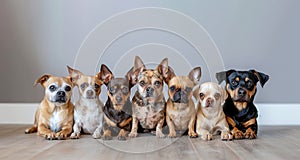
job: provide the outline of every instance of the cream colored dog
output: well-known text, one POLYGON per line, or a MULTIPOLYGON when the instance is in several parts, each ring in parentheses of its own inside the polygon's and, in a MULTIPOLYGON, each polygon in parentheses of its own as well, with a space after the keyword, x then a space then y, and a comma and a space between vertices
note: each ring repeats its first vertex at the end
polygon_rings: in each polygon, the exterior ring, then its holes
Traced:
POLYGON ((233 136, 231 135, 229 131, 229 127, 225 117, 225 115, 223 111, 222 105, 225 101, 228 95, 227 94, 225 90, 220 87, 217 83, 211 82, 207 82, 202 84, 195 89, 194 94, 194 95, 197 100, 197 110, 198 108, 197 114, 196 131, 199 136, 204 140, 212 140, 213 135, 218 134, 216 133, 221 132, 221 139, 224 140, 232 140, 233 136))
POLYGON ((93 138, 101 138, 102 127, 103 121, 103 103, 99 100, 99 95, 101 91, 101 86, 103 83, 100 78, 102 73, 100 72, 93 76, 88 76, 83 74, 83 73, 68 66, 68 70, 72 81, 78 88, 80 95, 79 99, 75 105, 74 114, 74 121, 73 132, 70 137, 72 139, 76 139, 80 138, 80 134, 83 130, 83 133, 92 134, 93 138))

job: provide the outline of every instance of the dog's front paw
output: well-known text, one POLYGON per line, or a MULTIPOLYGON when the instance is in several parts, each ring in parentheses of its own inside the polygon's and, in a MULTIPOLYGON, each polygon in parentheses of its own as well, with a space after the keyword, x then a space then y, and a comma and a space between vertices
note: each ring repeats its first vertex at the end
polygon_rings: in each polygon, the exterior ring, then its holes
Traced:
POLYGON ((236 139, 243 139, 244 137, 244 136, 243 132, 239 130, 236 128, 235 127, 232 131, 233 138, 236 139))
POLYGON ((234 139, 233 138, 233 136, 229 133, 225 131, 222 131, 221 134, 221 140, 225 141, 230 140, 234 139))
POLYGON ((175 138, 176 137, 176 133, 177 132, 173 131, 168 134, 168 138, 175 138))
POLYGON ((212 134, 208 133, 204 133, 201 137, 203 140, 207 141, 212 140, 212 136, 213 138, 212 134))
POLYGON ((166 136, 161 132, 163 131, 157 130, 156 131, 156 137, 160 138, 164 138, 166 136))
POLYGON ((244 137, 247 139, 255 139, 256 137, 256 135, 254 131, 250 128, 248 128, 244 134, 244 137))
POLYGON ((197 138, 198 136, 198 134, 192 131, 193 132, 189 132, 188 134, 190 138, 197 138))
POLYGON ((106 140, 111 140, 112 138, 111 131, 109 130, 105 130, 103 135, 103 139, 106 140))
POLYGON ((68 136, 68 133, 63 131, 56 133, 55 137, 59 140, 66 140, 68 136))
POLYGON ((97 130, 93 133, 92 137, 95 139, 100 139, 101 137, 101 132, 100 134, 99 130, 97 130))
POLYGON ((130 132, 130 134, 128 135, 130 138, 134 138, 137 137, 137 132, 130 132))
POLYGON ((44 135, 45 137, 45 139, 49 140, 53 140, 57 139, 55 135, 55 133, 51 132, 52 133, 48 133, 44 135))
POLYGON ((80 137, 80 132, 73 132, 70 137, 72 139, 79 139, 80 137))
POLYGON ((120 140, 122 141, 126 140, 126 134, 125 130, 121 129, 117 137, 119 141, 120 140))

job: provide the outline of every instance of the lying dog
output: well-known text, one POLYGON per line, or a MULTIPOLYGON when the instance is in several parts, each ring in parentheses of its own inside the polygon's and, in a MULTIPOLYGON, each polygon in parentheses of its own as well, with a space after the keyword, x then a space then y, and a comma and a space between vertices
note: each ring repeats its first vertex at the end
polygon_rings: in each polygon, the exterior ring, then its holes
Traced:
POLYGON ((253 102, 257 89, 256 85, 259 80, 262 87, 269 80, 269 76, 263 73, 258 72, 254 70, 244 71, 227 70, 229 71, 220 72, 215 75, 219 83, 225 80, 226 82, 226 90, 229 95, 224 104, 223 109, 232 134, 235 139, 240 139, 244 138, 248 139, 252 139, 256 138, 257 132, 257 121, 256 119, 258 115, 257 110, 253 102))
POLYGON ((201 84, 196 90, 195 88, 194 96, 197 100, 197 110, 198 108, 197 114, 196 131, 199 136, 204 140, 211 140, 213 135, 218 134, 216 133, 221 132, 221 139, 224 140, 232 140, 233 136, 230 133, 229 127, 224 114, 222 105, 225 101, 227 99, 228 95, 225 90, 220 87, 217 83, 209 82, 208 82, 201 84))
POLYGON ((169 128, 169 133, 168 137, 172 138, 176 136, 176 130, 180 131, 184 131, 188 129, 188 133, 189 137, 193 138, 198 137, 194 130, 195 121, 196 117, 196 112, 194 103, 192 99, 193 93, 193 89, 200 79, 201 75, 201 67, 197 67, 190 71, 189 76, 172 76, 167 82, 169 89, 168 91, 169 97, 166 108, 166 121, 169 128))
POLYGON ((103 121, 103 113, 102 109, 104 104, 99 100, 99 95, 101 91, 101 86, 103 83, 100 78, 101 78, 101 71, 94 76, 89 76, 83 75, 83 73, 68 66, 68 70, 72 81, 78 88, 80 95, 79 99, 75 105, 74 115, 74 119, 75 123, 73 127, 73 132, 69 138, 76 139, 80 138, 81 130, 84 133, 92 134, 93 138, 101 138, 102 127, 103 121))
POLYGON ((112 134, 111 129, 115 129, 119 130, 117 138, 120 140, 126 140, 127 133, 131 130, 132 117, 131 114, 132 113, 131 108, 132 105, 130 101, 130 92, 134 79, 131 79, 132 70, 129 71, 124 78, 114 78, 112 73, 106 65, 102 64, 101 67, 101 78, 104 83, 107 87, 108 94, 108 98, 105 105, 103 109, 104 115, 104 121, 103 128, 104 130, 103 139, 107 140, 112 139, 112 134))
POLYGON ((141 59, 136 55, 134 66, 134 73, 132 79, 137 79, 137 90, 132 100, 132 108, 133 114, 132 129, 130 135, 128 136, 132 138, 137 136, 138 127, 140 123, 141 128, 146 130, 155 131, 157 137, 164 137, 162 130, 165 118, 165 104, 166 102, 163 93, 163 88, 164 78, 167 78, 168 73, 168 62, 167 57, 159 64, 155 70, 151 69, 147 69, 141 59))
POLYGON ((25 134, 37 132, 37 134, 44 137, 49 140, 58 139, 66 139, 70 135, 72 131, 73 121, 73 113, 74 107, 70 100, 72 93, 73 84, 69 77, 57 77, 47 74, 45 74, 36 80, 34 84, 36 86, 39 82, 43 86, 45 90, 45 94, 43 99, 36 111, 34 124, 32 127, 25 130, 25 134))

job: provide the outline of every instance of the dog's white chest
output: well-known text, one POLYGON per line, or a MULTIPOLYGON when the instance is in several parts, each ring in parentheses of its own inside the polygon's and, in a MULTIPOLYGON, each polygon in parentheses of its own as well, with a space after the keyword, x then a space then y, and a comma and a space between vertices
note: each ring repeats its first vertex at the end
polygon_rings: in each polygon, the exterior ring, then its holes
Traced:
POLYGON ((55 133, 60 131, 61 129, 61 122, 62 120, 61 111, 54 111, 52 116, 49 121, 50 130, 53 132, 55 132, 55 133))

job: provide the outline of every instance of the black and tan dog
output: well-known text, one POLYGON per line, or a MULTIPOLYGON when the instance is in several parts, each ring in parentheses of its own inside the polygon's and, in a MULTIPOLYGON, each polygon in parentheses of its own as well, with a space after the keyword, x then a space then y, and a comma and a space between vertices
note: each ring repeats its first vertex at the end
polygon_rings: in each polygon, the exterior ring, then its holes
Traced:
POLYGON ((216 77, 219 83, 226 80, 226 85, 225 89, 229 95, 224 104, 223 109, 232 134, 235 139, 240 139, 244 138, 249 139, 255 139, 257 135, 257 122, 256 117, 257 119, 258 114, 257 110, 253 102, 257 89, 256 85, 259 80, 262 87, 269 80, 269 76, 263 73, 254 70, 244 71, 229 70, 222 72, 216 73, 216 77))
POLYGON ((120 140, 126 140, 127 133, 131 130, 131 125, 132 119, 131 112, 132 114, 131 107, 132 105, 130 101, 130 93, 132 81, 131 77, 132 71, 131 69, 124 78, 114 78, 112 73, 106 65, 102 64, 101 67, 101 74, 102 72, 101 78, 104 83, 107 87, 108 94, 108 98, 103 108, 104 116, 103 131, 104 129, 103 139, 107 140, 112 139, 112 134, 111 129, 120 130, 117 137, 120 140))
POLYGON ((162 130, 165 118, 165 104, 166 102, 164 97, 163 90, 164 79, 168 79, 173 73, 171 67, 169 70, 168 62, 167 58, 163 59, 159 65, 154 69, 147 69, 141 59, 136 55, 134 65, 134 73, 132 79, 136 79, 137 85, 137 90, 132 100, 132 108, 133 114, 132 129, 129 137, 133 138, 137 136, 138 130, 144 130, 155 131, 156 136, 161 138, 164 137, 162 130), (140 128, 138 127, 140 123, 140 128))

